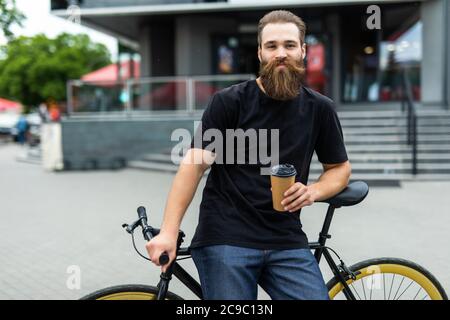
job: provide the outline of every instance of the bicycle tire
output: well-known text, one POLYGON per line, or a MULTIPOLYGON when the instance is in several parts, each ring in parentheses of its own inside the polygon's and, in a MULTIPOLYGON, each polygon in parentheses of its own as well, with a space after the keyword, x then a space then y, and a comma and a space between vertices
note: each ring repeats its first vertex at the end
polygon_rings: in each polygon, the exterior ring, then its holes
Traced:
MULTIPOLYGON (((104 288, 89 294, 81 298, 80 300, 156 300, 158 289, 153 286, 142 285, 136 284, 129 284, 127 285, 121 285, 104 288)), ((185 300, 177 295, 169 291, 168 291, 166 296, 166 300, 185 300)))
MULTIPOLYGON (((431 300, 448 300, 447 294, 437 279, 427 270, 421 266, 413 262, 407 260, 396 258, 387 258, 385 257, 366 260, 352 265, 349 269, 356 274, 356 280, 351 279, 346 279, 350 289, 358 294, 356 298, 362 300, 368 300, 364 286, 364 278, 372 276, 371 284, 369 290, 371 301, 372 299, 375 287, 381 286, 381 278, 380 276, 374 281, 373 275, 382 275, 383 277, 383 285, 385 285, 387 276, 392 273, 391 287, 389 292, 388 299, 386 299, 387 293, 384 288, 383 296, 385 300, 390 300, 396 275, 401 276, 404 278, 400 283, 393 297, 393 300, 399 300, 405 291, 396 299, 395 299, 399 291, 403 290, 402 285, 405 278, 412 281, 409 285, 416 283, 419 290, 413 300, 418 296, 420 297, 419 293, 422 289, 431 300), (359 281, 365 293, 360 295, 355 287, 359 281), (376 286, 373 285, 377 282, 376 286)), ((334 299, 339 295, 343 296, 343 286, 335 276, 327 283, 330 299, 334 299)), ((379 297, 372 300, 384 300, 379 297)), ((409 286, 405 289, 409 291, 409 286)))

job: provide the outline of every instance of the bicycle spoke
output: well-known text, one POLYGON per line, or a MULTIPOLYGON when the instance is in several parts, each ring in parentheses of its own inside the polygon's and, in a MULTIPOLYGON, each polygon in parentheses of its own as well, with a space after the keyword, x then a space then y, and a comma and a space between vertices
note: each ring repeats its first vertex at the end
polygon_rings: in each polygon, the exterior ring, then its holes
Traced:
POLYGON ((398 288, 394 296, 393 300, 396 300, 396 297, 401 287, 404 280, 404 279, 403 277, 398 288))
POLYGON ((373 280, 374 282, 374 275, 372 275, 371 278, 371 282, 370 295, 370 299, 368 300, 372 300, 372 296, 374 283, 373 280))
POLYGON ((420 286, 419 290, 414 297, 413 300, 416 300, 416 298, 420 292, 423 288, 421 287, 420 286))
POLYGON ((385 288, 386 290, 385 285, 385 275, 383 272, 383 288, 384 296, 384 300, 386 300, 386 291, 385 288))
POLYGON ((425 300, 428 296, 429 298, 428 294, 426 295, 425 296, 423 299, 420 300, 425 300))
POLYGON ((414 282, 415 281, 411 281, 411 282, 401 294, 397 299, 398 301, 400 298, 408 289, 414 282))
POLYGON ((359 299, 360 300, 362 300, 358 293, 358 292, 355 287, 354 287, 352 283, 350 284, 352 288, 353 288, 359 299))
POLYGON ((390 289, 388 297, 387 301, 388 300, 390 300, 390 297, 392 290, 395 277, 395 275, 394 273, 392 280, 390 289))
POLYGON ((362 286, 365 300, 367 300, 365 289, 364 285, 364 281, 362 280, 364 280, 362 277, 361 282, 362 286))

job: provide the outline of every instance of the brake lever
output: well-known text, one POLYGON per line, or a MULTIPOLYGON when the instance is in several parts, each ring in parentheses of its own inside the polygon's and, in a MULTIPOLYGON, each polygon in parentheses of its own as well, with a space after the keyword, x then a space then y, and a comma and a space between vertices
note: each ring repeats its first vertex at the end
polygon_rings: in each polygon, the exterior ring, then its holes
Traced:
POLYGON ((126 224, 122 224, 122 227, 126 229, 126 231, 130 234, 132 234, 135 229, 140 225, 140 219, 136 221, 131 225, 131 226, 125 223, 126 224))

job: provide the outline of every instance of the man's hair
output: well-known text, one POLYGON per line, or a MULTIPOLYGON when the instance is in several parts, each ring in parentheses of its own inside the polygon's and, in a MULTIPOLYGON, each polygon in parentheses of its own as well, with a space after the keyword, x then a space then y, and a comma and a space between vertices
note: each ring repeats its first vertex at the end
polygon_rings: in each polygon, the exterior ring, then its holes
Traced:
POLYGON ((306 30, 306 26, 304 22, 301 18, 289 11, 283 10, 276 10, 268 13, 261 18, 258 25, 258 46, 261 47, 262 43, 262 32, 264 28, 267 24, 274 23, 292 23, 296 25, 299 31, 301 45, 304 43, 306 30))

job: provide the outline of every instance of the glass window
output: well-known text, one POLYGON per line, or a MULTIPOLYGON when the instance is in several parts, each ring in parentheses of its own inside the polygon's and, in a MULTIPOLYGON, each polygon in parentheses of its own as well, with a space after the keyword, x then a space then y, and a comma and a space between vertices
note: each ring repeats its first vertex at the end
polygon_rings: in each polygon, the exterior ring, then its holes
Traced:
POLYGON ((420 69, 422 57, 422 25, 421 21, 416 21, 411 27, 393 33, 387 36, 380 44, 380 70, 381 74, 380 97, 380 101, 399 100, 401 97, 401 91, 402 71, 406 69, 412 85, 413 97, 416 100, 420 100, 420 69))
POLYGON ((351 10, 342 16, 342 79, 342 99, 344 103, 361 102, 399 101, 401 97, 403 70, 407 69, 412 85, 414 99, 420 100, 420 76, 422 53, 422 24, 420 20, 420 13, 419 6, 411 4, 400 6, 381 6, 381 30, 369 30, 366 26, 367 15, 357 19, 352 18, 358 13, 351 10))

